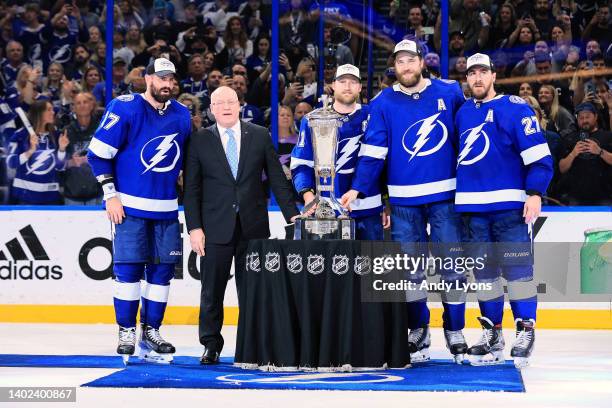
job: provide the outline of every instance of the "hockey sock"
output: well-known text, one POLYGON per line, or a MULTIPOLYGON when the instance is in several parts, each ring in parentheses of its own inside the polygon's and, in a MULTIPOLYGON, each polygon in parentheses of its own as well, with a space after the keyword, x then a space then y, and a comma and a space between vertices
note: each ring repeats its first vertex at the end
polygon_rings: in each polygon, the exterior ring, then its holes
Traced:
POLYGON ((500 277, 492 281, 486 282, 479 281, 479 283, 490 283, 491 285, 490 290, 478 290, 477 294, 481 315, 489 319, 494 325, 498 325, 502 324, 504 304, 504 296, 503 287, 500 277))
POLYGON ((114 264, 113 269, 115 277, 114 286, 114 306, 117 324, 122 327, 135 327, 140 297, 140 282, 144 269, 144 264, 133 264, 122 263, 118 264, 114 264))
POLYGON ((511 308, 515 319, 519 318, 524 320, 529 319, 536 320, 537 300, 536 288, 532 279, 528 281, 514 281, 508 282, 508 291, 511 308))
POLYGON ((146 270, 146 281, 142 296, 141 318, 141 322, 158 330, 161 325, 165 311, 169 294, 170 282, 174 274, 174 264, 148 264, 146 270))
POLYGON ((420 301, 409 302, 407 303, 408 315, 408 328, 412 330, 428 325, 430 320, 430 312, 425 299, 420 301))

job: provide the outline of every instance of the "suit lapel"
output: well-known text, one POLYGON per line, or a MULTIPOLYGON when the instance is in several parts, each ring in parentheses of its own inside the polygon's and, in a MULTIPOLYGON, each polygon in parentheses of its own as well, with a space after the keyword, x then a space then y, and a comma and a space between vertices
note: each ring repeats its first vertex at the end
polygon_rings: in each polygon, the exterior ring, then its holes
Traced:
POLYGON ((215 152, 214 156, 219 158, 220 163, 225 170, 228 176, 233 180, 234 178, 222 144, 221 138, 218 129, 216 125, 212 125, 209 129, 211 130, 214 136, 212 143, 215 152))
MULTIPOLYGON (((247 156, 247 152, 252 138, 248 136, 248 130, 245 122, 241 121, 241 142, 239 158, 239 163, 237 175, 237 180, 239 180, 244 168, 247 156)), ((229 169, 229 164, 228 167, 229 169)))

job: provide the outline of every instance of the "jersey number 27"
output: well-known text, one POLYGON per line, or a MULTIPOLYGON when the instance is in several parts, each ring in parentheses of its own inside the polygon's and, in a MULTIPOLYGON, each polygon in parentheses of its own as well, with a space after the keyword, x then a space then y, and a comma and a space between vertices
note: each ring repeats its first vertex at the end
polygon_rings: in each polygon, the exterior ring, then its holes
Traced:
POLYGON ((541 131, 539 123, 536 116, 532 116, 530 117, 524 117, 521 121, 521 122, 524 127, 524 131, 525 135, 530 135, 541 131))

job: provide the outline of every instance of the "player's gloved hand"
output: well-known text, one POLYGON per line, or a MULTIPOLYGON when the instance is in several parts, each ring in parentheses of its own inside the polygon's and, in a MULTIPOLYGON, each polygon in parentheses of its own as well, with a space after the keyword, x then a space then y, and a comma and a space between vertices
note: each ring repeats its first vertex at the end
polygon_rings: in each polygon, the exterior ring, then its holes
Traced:
POLYGON ((197 228, 189 232, 190 242, 192 250, 199 256, 205 256, 205 234, 201 228, 197 228))
POLYGON ((525 219, 525 223, 529 224, 537 219, 541 211, 541 206, 542 204, 541 197, 537 195, 531 195, 526 199, 524 206, 523 216, 525 219))
POLYGON ((106 203, 106 210, 109 220, 115 224, 121 224, 125 216, 124 210, 121 202, 118 196, 107 198, 106 203))
POLYGON ((348 191, 342 196, 340 203, 343 207, 349 211, 351 211, 350 204, 357 199, 357 197, 359 193, 357 190, 352 189, 348 191))

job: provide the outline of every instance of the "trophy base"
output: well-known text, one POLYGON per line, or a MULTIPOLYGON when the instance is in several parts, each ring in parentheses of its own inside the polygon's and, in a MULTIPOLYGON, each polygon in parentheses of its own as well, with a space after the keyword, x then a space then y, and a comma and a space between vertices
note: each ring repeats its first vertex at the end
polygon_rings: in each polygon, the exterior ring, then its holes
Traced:
POLYGON ((320 218, 309 217, 305 218, 299 218, 295 220, 294 240, 319 240, 338 239, 355 240, 355 220, 350 218, 320 218))

